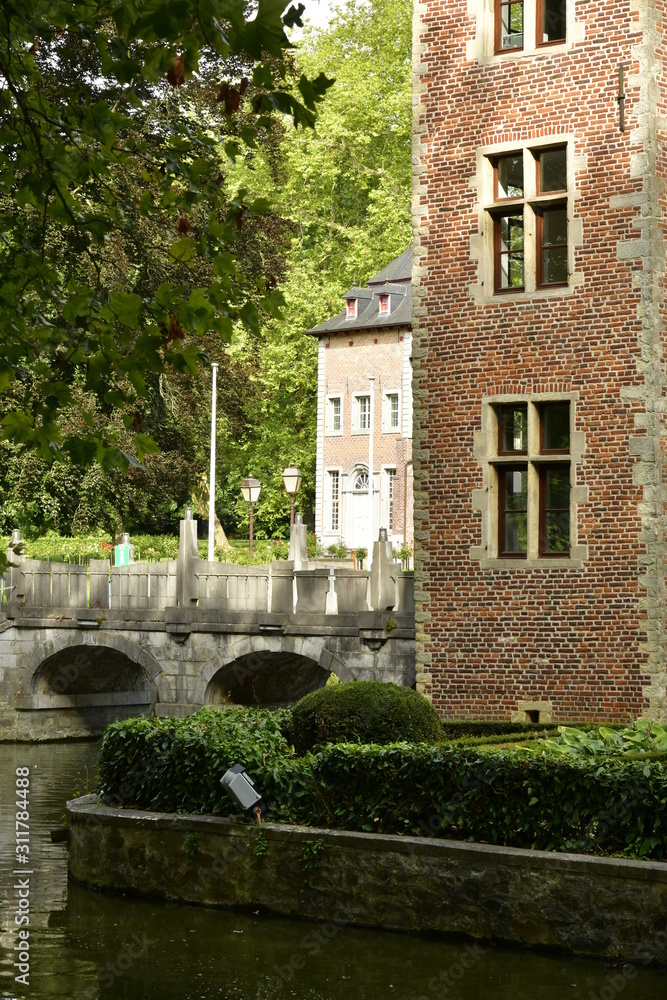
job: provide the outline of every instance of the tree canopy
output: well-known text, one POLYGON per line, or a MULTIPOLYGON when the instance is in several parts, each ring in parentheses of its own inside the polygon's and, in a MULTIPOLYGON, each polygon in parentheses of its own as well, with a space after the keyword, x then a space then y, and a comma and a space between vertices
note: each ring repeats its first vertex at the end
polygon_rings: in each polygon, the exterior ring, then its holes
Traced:
POLYGON ((230 183, 256 195, 269 193, 277 214, 293 222, 286 276, 280 287, 285 300, 281 318, 264 321, 259 336, 240 332, 232 351, 258 391, 249 396, 245 431, 241 438, 229 433, 223 421, 219 443, 221 470, 218 508, 233 513, 239 525, 247 515, 237 487, 249 470, 265 485, 255 517, 269 534, 284 524, 289 508, 280 477, 283 466, 295 460, 305 476, 297 502, 305 512, 313 502, 315 483, 317 341, 303 333, 343 309, 340 296, 352 285, 361 284, 411 245, 411 40, 412 6, 410 0, 347 0, 325 30, 306 31, 294 55, 304 73, 322 72, 335 81, 322 104, 313 130, 283 130, 279 149, 244 148, 230 172, 230 183))
POLYGON ((324 75, 293 77, 285 26, 298 22, 303 5, 284 11, 282 0, 258 0, 250 20, 244 0, 62 0, 5 0, 0 17, 0 390, 13 389, 2 419, 3 438, 30 448, 44 462, 65 458, 84 465, 95 459, 104 471, 137 463, 158 446, 142 428, 137 402, 149 392, 149 376, 171 370, 195 372, 203 335, 214 333, 228 341, 236 321, 258 330, 261 309, 278 316, 280 296, 255 274, 253 295, 237 251, 246 218, 266 210, 265 198, 228 200, 223 174, 225 162, 269 130, 276 113, 289 114, 296 124, 313 125, 316 106, 329 84, 324 75), (119 410, 123 427, 133 435, 131 452, 85 402, 90 392, 109 410, 119 410), (207 86, 215 95, 203 114, 191 95, 207 86), (62 417, 73 405, 79 411, 76 429, 62 417), (246 91, 245 114, 237 114, 246 91))
POLYGON ((206 492, 211 381, 196 367, 218 361, 218 512, 227 530, 243 530, 248 515, 238 487, 247 474, 257 475, 264 485, 256 516, 256 531, 273 535, 288 524, 289 507, 280 476, 284 466, 295 460, 305 475, 297 503, 307 512, 314 496, 317 344, 303 332, 340 310, 340 295, 402 253, 410 243, 410 59, 411 5, 409 0, 348 0, 326 30, 306 31, 291 49, 284 28, 297 20, 297 11, 273 0, 259 0, 253 21, 239 0, 35 2, 29 7, 15 0, 0 11, 0 317, 0 527, 129 530, 168 531, 193 494, 206 492))

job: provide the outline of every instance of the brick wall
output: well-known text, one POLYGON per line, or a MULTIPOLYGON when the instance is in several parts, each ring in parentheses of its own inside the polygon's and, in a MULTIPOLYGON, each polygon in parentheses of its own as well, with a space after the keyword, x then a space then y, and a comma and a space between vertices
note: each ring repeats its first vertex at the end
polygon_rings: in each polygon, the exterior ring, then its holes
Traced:
POLYGON ((596 0, 568 5, 568 42, 517 56, 494 56, 488 46, 490 0, 425 0, 414 5, 414 172, 413 205, 415 241, 413 345, 415 417, 414 442, 418 684, 444 716, 515 717, 532 704, 556 719, 625 719, 629 714, 665 718, 665 642, 663 417, 665 394, 660 359, 663 351, 665 162, 661 115, 665 115, 665 84, 661 62, 667 7, 663 0, 596 0), (485 529, 497 514, 488 495, 489 466, 480 455, 483 406, 502 394, 574 399, 575 429, 582 447, 575 469, 577 558, 544 565, 509 565, 483 552, 485 529), (488 150, 518 148, 546 142, 568 143, 569 287, 494 296, 483 179, 488 150), (624 65, 626 131, 620 133, 617 97, 619 64, 624 65))

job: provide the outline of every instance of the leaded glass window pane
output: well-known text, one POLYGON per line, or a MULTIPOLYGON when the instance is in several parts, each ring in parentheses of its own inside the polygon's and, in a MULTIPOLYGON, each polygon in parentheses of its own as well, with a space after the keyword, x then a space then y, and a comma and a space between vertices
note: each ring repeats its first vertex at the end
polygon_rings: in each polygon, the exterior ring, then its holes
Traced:
POLYGON ((523 47, 523 2, 500 0, 500 32, 499 47, 503 50, 523 47))
POLYGON ((542 488, 543 492, 544 522, 542 542, 542 549, 545 554, 560 554, 569 552, 570 542, 569 534, 570 530, 570 471, 569 464, 543 470, 542 488))
POLYGON ((570 429, 569 402, 561 403, 545 404, 542 409, 542 451, 568 451, 570 446, 570 429))
POLYGON ((396 470, 394 469, 387 469, 388 507, 387 518, 388 522, 387 526, 389 531, 392 531, 394 526, 394 493, 396 470))
POLYGON ((543 210, 541 220, 541 270, 540 281, 542 285, 550 284, 567 283, 568 278, 567 267, 567 212, 565 206, 543 210))
POLYGON ((501 406, 499 410, 500 436, 500 452, 527 452, 527 406, 522 404, 501 406))
POLYGON ((499 285, 500 289, 524 287, 524 236, 523 213, 516 215, 501 216, 497 221, 499 236, 499 285))
POLYGON ((499 157, 497 163, 497 190, 496 195, 497 199, 512 198, 523 198, 524 192, 523 163, 523 155, 519 153, 506 156, 499 157))
POLYGON ((341 402, 340 398, 333 398, 331 401, 331 411, 332 431, 341 431, 341 402))
POLYGON ((368 430, 370 427, 370 396, 358 396, 359 430, 368 430))
POLYGON ((542 43, 564 40, 566 37, 566 0, 542 0, 542 43))
POLYGON ((519 469, 506 469, 504 473, 504 552, 509 553, 525 554, 527 550, 527 510, 528 488, 528 472, 526 467, 519 469))
POLYGON ((330 488, 331 510, 330 527, 332 531, 338 531, 340 523, 340 480, 338 471, 332 471, 329 473, 330 479, 330 488))
POLYGON ((390 428, 395 429, 399 427, 399 399, 398 394, 390 394, 388 398, 389 402, 389 424, 390 428))
POLYGON ((547 193, 558 191, 565 191, 567 187, 567 163, 566 146, 553 149, 547 149, 539 152, 537 156, 538 162, 538 192, 547 193))

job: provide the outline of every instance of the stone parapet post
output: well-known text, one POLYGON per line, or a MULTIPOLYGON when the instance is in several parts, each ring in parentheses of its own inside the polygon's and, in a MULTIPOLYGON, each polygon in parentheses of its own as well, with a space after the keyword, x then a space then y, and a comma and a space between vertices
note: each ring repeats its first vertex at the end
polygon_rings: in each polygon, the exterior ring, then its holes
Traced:
POLYGON ((290 542, 288 560, 293 562, 295 570, 308 569, 307 534, 307 528, 303 521, 303 514, 298 511, 295 515, 294 523, 291 527, 290 532, 290 542))
POLYGON ((371 596, 371 609, 379 611, 392 610, 397 607, 398 599, 398 586, 397 582, 400 571, 400 565, 394 561, 391 541, 387 540, 387 529, 380 529, 380 539, 374 543, 370 580, 371 596))
POLYGON ((183 607, 191 606, 198 601, 198 590, 197 567, 199 560, 197 542, 197 521, 191 517, 187 517, 180 521, 180 538, 176 569, 177 579, 177 605, 183 607))

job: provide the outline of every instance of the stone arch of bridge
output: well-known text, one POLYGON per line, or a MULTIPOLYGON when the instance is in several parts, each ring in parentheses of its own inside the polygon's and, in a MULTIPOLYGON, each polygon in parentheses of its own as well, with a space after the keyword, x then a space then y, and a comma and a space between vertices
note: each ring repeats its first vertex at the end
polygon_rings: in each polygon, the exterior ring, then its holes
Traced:
POLYGON ((341 659, 326 648, 324 640, 284 636, 251 636, 233 640, 210 661, 200 675, 194 694, 194 702, 200 704, 273 705, 294 703, 306 694, 323 686, 332 672, 343 681, 354 680, 353 676, 341 659))
POLYGON ((165 703, 173 700, 165 677, 158 662, 146 647, 117 634, 75 635, 56 636, 40 642, 24 661, 25 688, 33 694, 65 694, 151 691, 153 701, 165 703))

